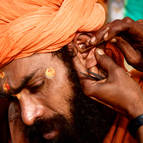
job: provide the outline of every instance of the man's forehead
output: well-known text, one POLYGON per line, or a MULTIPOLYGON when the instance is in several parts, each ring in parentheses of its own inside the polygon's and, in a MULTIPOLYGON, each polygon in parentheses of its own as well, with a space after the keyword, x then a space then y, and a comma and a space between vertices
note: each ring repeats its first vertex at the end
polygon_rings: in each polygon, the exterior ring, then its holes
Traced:
POLYGON ((33 64, 30 58, 28 59, 30 60, 26 59, 20 59, 16 60, 11 63, 7 65, 1 69, 0 70, 5 73, 5 76, 12 79, 13 78, 19 79, 21 76, 21 78, 26 74, 30 74, 30 72, 32 72, 35 68, 35 71, 37 67, 36 64, 34 66, 34 62, 33 64))
MULTIPOLYGON (((56 56, 52 56, 51 52, 46 54, 40 54, 34 55, 30 57, 19 59, 15 60, 1 69, 0 70, 2 72, 4 72, 5 76, 6 82, 9 82, 13 87, 18 86, 22 83, 21 82, 25 79, 25 77, 31 76, 31 75, 36 73, 38 76, 38 74, 41 75, 41 73, 44 73, 44 69, 46 69, 48 67, 52 67, 56 69, 59 71, 65 67, 62 61, 56 56)), ((0 79, 0 80, 4 80, 5 79, 0 79)))
POLYGON ((5 77, 2 79, 0 79, 2 84, 2 87, 5 83, 8 84, 12 87, 14 88, 18 87, 25 78, 27 76, 32 75, 30 74, 34 73, 34 69, 36 72, 36 67, 34 68, 35 67, 28 68, 26 64, 22 66, 20 66, 20 65, 21 61, 19 64, 16 63, 12 65, 8 65, 8 66, 2 69, 1 68, 1 73, 4 73, 5 77))
POLYGON ((46 53, 48 54, 36 54, 25 58, 17 59, 13 61, 9 64, 5 66, 1 69, 0 70, 3 71, 11 73, 15 73, 19 72, 18 74, 22 73, 23 72, 27 73, 27 72, 35 70, 38 68, 40 68, 49 63, 49 61, 52 61, 51 58, 53 59, 51 55, 51 53, 46 53))
POLYGON ((44 68, 45 62, 43 61, 47 60, 48 62, 48 58, 46 58, 50 55, 47 56, 43 54, 37 54, 39 55, 35 55, 25 58, 23 58, 15 60, 9 64, 0 69, 0 72, 6 77, 1 78, 1 83, 5 82, 10 83, 14 88, 14 86, 18 86, 25 77, 35 73, 37 70, 42 68, 43 66, 44 68))

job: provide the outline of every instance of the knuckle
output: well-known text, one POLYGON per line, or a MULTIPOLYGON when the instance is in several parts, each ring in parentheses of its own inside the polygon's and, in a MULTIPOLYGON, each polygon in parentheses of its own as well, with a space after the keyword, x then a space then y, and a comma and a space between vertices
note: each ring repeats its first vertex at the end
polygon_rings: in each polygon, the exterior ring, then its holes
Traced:
POLYGON ((123 22, 127 23, 128 24, 132 23, 133 21, 131 18, 127 17, 126 16, 123 20, 123 22))
POLYGON ((113 20, 112 26, 114 27, 111 27, 115 29, 113 30, 120 32, 118 31, 126 30, 129 26, 130 24, 127 23, 123 20, 115 20, 114 22, 113 20))
POLYGON ((112 23, 116 25, 116 24, 120 24, 121 22, 121 20, 117 19, 118 20, 114 20, 112 23))
POLYGON ((141 57, 139 56, 133 56, 128 59, 128 63, 131 64, 136 65, 140 63, 141 59, 141 57))

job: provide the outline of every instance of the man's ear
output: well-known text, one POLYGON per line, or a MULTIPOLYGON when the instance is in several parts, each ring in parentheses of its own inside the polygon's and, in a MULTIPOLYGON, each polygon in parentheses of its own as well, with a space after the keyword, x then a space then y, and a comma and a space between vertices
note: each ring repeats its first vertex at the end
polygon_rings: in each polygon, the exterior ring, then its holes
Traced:
POLYGON ((73 60, 75 67, 77 71, 86 72, 86 70, 92 69, 93 72, 97 72, 97 67, 96 69, 97 62, 94 54, 95 50, 95 48, 91 49, 90 50, 83 53, 80 52, 72 42, 69 46, 68 44, 68 48, 70 52, 71 51, 75 54, 72 54, 76 56, 73 57, 73 60))
POLYGON ((86 64, 86 68, 89 69, 97 65, 97 61, 96 60, 94 52, 95 54, 95 48, 94 48, 89 51, 88 52, 88 53, 85 59, 86 64))

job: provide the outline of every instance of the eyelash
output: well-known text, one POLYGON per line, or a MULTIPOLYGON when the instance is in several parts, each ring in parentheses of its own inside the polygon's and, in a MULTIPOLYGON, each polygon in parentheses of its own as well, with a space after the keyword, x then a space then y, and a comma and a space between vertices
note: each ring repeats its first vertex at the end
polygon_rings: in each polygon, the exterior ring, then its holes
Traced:
POLYGON ((40 88, 44 85, 44 81, 43 80, 40 84, 29 87, 27 87, 31 93, 35 93, 39 91, 40 88))

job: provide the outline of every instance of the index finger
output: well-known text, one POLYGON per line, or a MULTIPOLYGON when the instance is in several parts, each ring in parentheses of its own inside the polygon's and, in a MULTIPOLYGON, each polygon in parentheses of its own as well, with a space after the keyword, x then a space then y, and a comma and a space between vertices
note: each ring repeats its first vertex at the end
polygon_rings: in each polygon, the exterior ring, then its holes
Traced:
POLYGON ((115 71, 113 70, 119 67, 111 58, 112 57, 107 56, 102 49, 97 48, 95 52, 96 59, 99 65, 109 73, 112 73, 110 72, 115 71))
POLYGON ((112 22, 107 24, 100 29, 100 30, 96 32, 94 36, 91 38, 90 43, 90 44, 95 46, 99 44, 102 41, 107 41, 109 40, 121 32, 127 31, 130 27, 132 22, 135 22, 131 19, 129 18, 125 18, 122 20, 116 20, 112 22))

